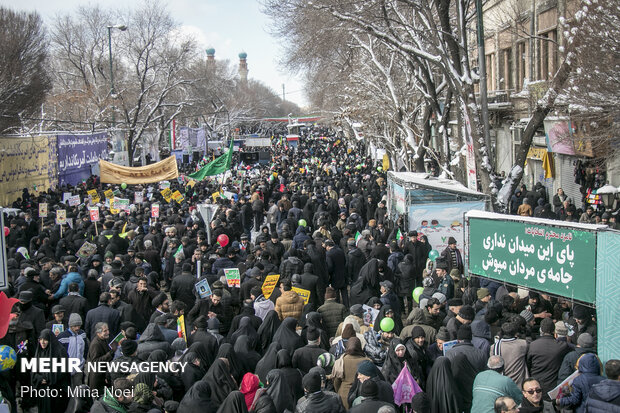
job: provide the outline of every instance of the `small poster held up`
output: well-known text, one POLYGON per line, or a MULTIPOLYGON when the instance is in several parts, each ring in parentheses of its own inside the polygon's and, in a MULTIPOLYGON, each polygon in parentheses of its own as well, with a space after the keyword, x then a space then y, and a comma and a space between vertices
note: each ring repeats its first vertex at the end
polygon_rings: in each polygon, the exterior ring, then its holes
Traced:
POLYGON ((449 350, 457 344, 458 344, 458 340, 454 340, 446 342, 443 345, 443 355, 445 356, 448 350, 449 350))
POLYGON ((109 190, 104 191, 104 194, 107 200, 115 198, 114 197, 114 192, 112 190, 108 189, 109 190))
POLYGON ((64 325, 62 324, 52 324, 52 331, 55 336, 57 336, 64 331, 64 325))
POLYGON ((228 287, 233 288, 231 287, 240 288, 240 274, 239 269, 235 268, 232 268, 228 269, 224 269, 225 276, 227 281, 228 287))
POLYGON ((363 307, 363 315, 364 325, 372 327, 374 326, 374 323, 380 311, 376 309, 365 304, 361 307, 363 307))
POLYGON ((90 190, 88 190, 87 193, 90 198, 92 204, 95 204, 100 203, 100 199, 98 194, 96 190, 94 189, 90 190))
POLYGON ((61 225, 65 225, 67 221, 66 216, 66 210, 62 209, 60 209, 56 211, 56 224, 61 225))
POLYGON ((86 259, 93 255, 94 255, 97 250, 97 246, 94 244, 85 241, 75 255, 81 259, 86 259))
POLYGON ((121 332, 117 334, 117 335, 109 344, 110 349, 111 349, 115 350, 115 346, 116 348, 125 338, 124 334, 121 332))
POLYGON ((267 275, 262 286, 262 291, 265 298, 267 299, 270 297, 274 290, 280 277, 280 274, 273 274, 271 275, 267 275))
POLYGON ((159 218, 160 211, 160 207, 159 204, 152 204, 151 209, 151 218, 159 218))
POLYGON ((89 209, 89 213, 91 222, 97 222, 100 220, 99 209, 99 208, 95 206, 96 207, 90 207, 89 209))
POLYGON ((202 298, 207 298, 211 296, 212 292, 208 282, 205 278, 195 284, 195 288, 201 299, 202 298))
POLYGON ((115 203, 114 201, 115 207, 115 208, 120 209, 118 210, 129 212, 129 199, 117 198, 115 198, 115 203))
POLYGON ((39 204, 39 216, 40 218, 44 218, 48 216, 48 204, 46 203, 43 203, 39 204))
POLYGON ((78 195, 74 195, 76 196, 71 196, 68 200, 68 205, 71 206, 78 206, 81 202, 80 196, 78 195))
POLYGON ((141 192, 135 192, 134 195, 134 204, 139 204, 143 203, 144 199, 144 195, 143 192, 139 191, 141 192))

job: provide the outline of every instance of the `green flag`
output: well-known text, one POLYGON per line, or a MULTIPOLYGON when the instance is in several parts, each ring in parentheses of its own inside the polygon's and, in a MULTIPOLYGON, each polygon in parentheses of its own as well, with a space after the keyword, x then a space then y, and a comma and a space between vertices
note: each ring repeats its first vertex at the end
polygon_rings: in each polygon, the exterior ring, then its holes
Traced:
POLYGON ((194 173, 186 176, 196 181, 201 181, 205 179, 205 177, 217 175, 226 171, 230 168, 232 156, 233 148, 233 140, 231 137, 230 141, 230 145, 228 151, 211 162, 206 165, 202 168, 194 173))
POLYGON ((396 237, 397 241, 401 241, 404 237, 402 233, 401 232, 400 227, 397 231, 396 237))

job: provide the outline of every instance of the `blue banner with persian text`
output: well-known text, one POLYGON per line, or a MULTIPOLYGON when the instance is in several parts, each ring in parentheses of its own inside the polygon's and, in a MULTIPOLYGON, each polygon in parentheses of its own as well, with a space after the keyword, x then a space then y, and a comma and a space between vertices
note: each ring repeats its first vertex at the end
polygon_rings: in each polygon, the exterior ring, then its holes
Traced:
POLYGON ((57 135, 58 159, 58 179, 59 185, 77 185, 90 176, 92 165, 98 164, 100 159, 107 160, 109 151, 108 146, 108 135, 106 131, 100 133, 84 135, 57 135))

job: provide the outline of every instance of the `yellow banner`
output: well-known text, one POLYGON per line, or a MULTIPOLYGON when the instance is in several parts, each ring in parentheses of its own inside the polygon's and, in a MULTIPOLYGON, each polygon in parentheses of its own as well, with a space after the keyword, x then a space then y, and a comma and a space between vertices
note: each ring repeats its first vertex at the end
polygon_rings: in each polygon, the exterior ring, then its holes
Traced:
POLYGON ((173 193, 172 194, 172 199, 173 199, 179 204, 181 204, 184 200, 184 196, 177 190, 173 193))
POLYGON ((10 207, 12 202, 21 197, 23 189, 27 188, 31 194, 43 191, 47 191, 50 187, 56 185, 52 181, 57 179, 57 171, 56 136, 39 136, 37 137, 5 138, 0 138, 0 205, 10 207))
POLYGON ((268 299, 271 295, 276 286, 280 276, 279 274, 274 274, 276 275, 267 275, 262 286, 262 291, 265 298, 268 299))
POLYGON ((111 213, 115 215, 119 213, 120 211, 119 209, 115 208, 115 200, 116 199, 112 198, 110 199, 109 200, 109 209, 111 213))
POLYGON ((304 301, 304 305, 308 304, 311 292, 308 290, 296 287, 292 287, 292 290, 296 292, 304 301))
POLYGON ((166 202, 170 202, 172 198, 172 191, 168 188, 166 188, 161 191, 160 192, 166 201, 166 202))
POLYGON ((99 164, 100 168, 101 183, 112 183, 119 184, 123 183, 130 184, 135 184, 154 183, 166 180, 173 179, 178 177, 178 170, 175 156, 171 156, 152 165, 140 167, 126 167, 101 160, 99 164))
POLYGON ((105 198, 110 200, 114 198, 114 194, 112 190, 108 189, 109 190, 104 191, 105 198))
POLYGON ((382 168, 384 172, 389 170, 389 158, 386 153, 385 155, 384 153, 382 161, 382 168))

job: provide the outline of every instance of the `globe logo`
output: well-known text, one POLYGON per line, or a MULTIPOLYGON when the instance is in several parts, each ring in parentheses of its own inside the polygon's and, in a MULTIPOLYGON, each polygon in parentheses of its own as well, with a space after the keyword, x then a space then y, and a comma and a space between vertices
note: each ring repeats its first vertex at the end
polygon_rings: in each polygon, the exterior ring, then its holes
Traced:
POLYGON ((0 371, 5 371, 13 368, 16 363, 17 355, 15 351, 12 347, 5 345, 0 345, 0 371))

